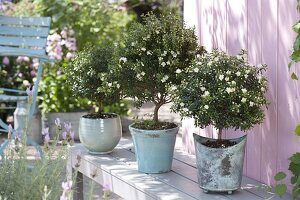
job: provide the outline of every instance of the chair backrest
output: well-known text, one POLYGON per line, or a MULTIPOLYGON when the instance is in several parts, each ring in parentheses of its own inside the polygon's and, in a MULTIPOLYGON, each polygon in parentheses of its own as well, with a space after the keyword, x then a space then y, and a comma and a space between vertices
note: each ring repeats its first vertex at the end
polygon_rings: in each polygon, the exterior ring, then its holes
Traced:
POLYGON ((47 38, 50 26, 51 18, 49 17, 16 17, 0 16, 0 56, 6 55, 15 56, 27 56, 34 57, 36 56, 41 57, 46 55, 46 48, 47 38))

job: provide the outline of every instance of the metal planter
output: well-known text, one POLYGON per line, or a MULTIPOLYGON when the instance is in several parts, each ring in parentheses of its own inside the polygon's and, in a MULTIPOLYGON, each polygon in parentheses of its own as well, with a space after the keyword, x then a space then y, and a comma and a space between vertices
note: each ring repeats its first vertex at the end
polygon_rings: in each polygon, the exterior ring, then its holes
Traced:
POLYGON ((138 166, 138 171, 145 173, 161 173, 170 172, 172 165, 173 155, 176 138, 176 134, 178 133, 179 128, 177 127, 172 129, 162 130, 145 130, 133 128, 130 124, 129 129, 133 138, 134 145, 135 149, 135 153, 138 166))
POLYGON ((225 148, 212 148, 202 145, 208 141, 215 141, 215 139, 207 138, 198 135, 194 133, 195 151, 197 161, 198 175, 198 179, 199 185, 205 192, 212 191, 225 191, 231 194, 235 190, 239 189, 241 185, 246 142, 246 135, 242 137, 236 139, 232 139, 229 141, 234 141, 238 144, 225 148))
POLYGON ((90 119, 82 117, 80 118, 79 127, 79 137, 82 144, 88 149, 91 154, 103 154, 110 153, 116 146, 119 142, 121 138, 122 134, 121 122, 119 116, 114 118, 100 119, 90 119))

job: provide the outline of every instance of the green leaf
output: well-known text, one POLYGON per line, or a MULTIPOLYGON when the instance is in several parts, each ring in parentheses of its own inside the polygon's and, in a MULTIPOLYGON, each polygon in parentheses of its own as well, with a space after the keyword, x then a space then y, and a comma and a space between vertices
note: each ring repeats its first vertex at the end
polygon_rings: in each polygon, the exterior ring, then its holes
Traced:
POLYGON ((275 193, 280 197, 281 197, 285 194, 287 190, 287 186, 284 184, 277 184, 275 187, 275 193))
POLYGON ((292 79, 294 80, 298 80, 298 76, 293 72, 291 76, 292 79))
POLYGON ((290 61, 292 62, 289 62, 288 67, 289 70, 292 66, 293 65, 296 63, 294 61, 290 61))
POLYGON ((300 136, 300 124, 298 124, 295 129, 294 131, 295 135, 296 135, 300 136))
POLYGON ((296 175, 300 174, 300 169, 299 165, 294 163, 295 162, 291 162, 289 166, 289 170, 294 174, 292 175, 296 175))
POLYGON ((299 22, 295 24, 292 26, 292 27, 294 31, 298 33, 300 29, 300 23, 299 22))
POLYGON ((286 176, 287 175, 283 172, 278 172, 274 177, 275 180, 278 181, 283 180, 286 176))
POLYGON ((293 188, 292 193, 293 198, 295 198, 295 200, 298 196, 299 198, 300 192, 300 187, 295 187, 297 188, 293 188))
POLYGON ((291 176, 291 184, 295 184, 297 181, 297 176, 293 176, 292 178, 291 176))
POLYGON ((294 154, 288 159, 292 161, 290 162, 293 162, 295 164, 300 165, 300 153, 296 153, 294 154))

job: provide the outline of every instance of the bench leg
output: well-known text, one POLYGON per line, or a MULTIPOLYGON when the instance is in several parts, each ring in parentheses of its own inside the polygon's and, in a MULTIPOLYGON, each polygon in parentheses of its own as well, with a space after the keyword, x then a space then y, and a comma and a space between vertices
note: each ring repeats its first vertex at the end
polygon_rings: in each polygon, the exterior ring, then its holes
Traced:
POLYGON ((76 180, 74 184, 75 187, 74 188, 73 199, 76 200, 84 200, 83 195, 83 175, 82 173, 78 171, 76 176, 76 180))

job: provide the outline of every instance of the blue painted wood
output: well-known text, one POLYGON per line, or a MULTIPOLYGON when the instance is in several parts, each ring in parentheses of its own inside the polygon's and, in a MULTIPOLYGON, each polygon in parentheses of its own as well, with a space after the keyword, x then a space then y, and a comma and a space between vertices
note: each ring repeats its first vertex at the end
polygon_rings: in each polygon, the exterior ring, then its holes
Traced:
POLYGON ((11 25, 17 25, 34 26, 43 26, 48 27, 50 26, 51 18, 49 17, 16 17, 4 16, 0 16, 0 24, 11 25))
POLYGON ((36 28, 28 27, 17 27, 5 26, 1 26, 0 33, 0 35, 18 36, 24 36, 41 37, 46 37, 48 36, 49 28, 47 27, 40 27, 36 28))
POLYGON ((45 49, 29 49, 14 47, 6 47, 0 46, 0 56, 26 56, 35 58, 48 59, 49 59, 46 55, 45 49))
POLYGON ((47 40, 45 39, 47 38, 33 38, 25 37, 7 36, 0 36, 0 45, 5 46, 13 46, 30 47, 34 47, 45 48, 47 40))

